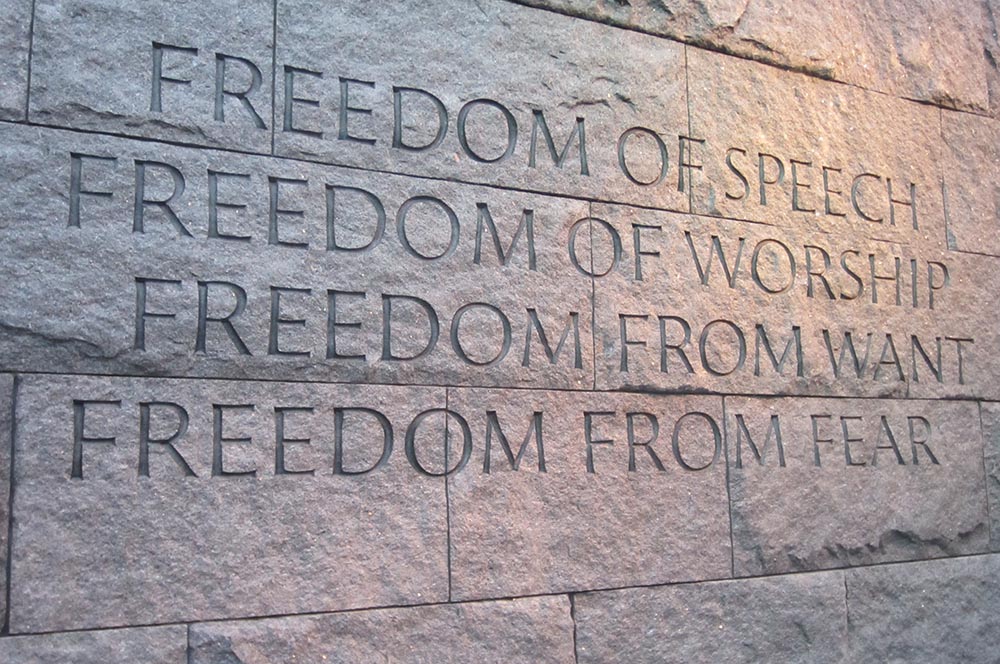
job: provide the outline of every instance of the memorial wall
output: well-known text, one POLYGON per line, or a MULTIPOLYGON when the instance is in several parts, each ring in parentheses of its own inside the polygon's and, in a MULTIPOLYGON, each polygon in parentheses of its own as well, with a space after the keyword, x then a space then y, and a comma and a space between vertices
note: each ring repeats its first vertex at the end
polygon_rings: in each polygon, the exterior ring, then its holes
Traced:
POLYGON ((2 663, 251 664, 301 662, 1000 662, 1000 249, 1000 81, 994 0, 791 3, 590 0, 331 2, 315 0, 4 0, 0 24, 0 611, 2 663))

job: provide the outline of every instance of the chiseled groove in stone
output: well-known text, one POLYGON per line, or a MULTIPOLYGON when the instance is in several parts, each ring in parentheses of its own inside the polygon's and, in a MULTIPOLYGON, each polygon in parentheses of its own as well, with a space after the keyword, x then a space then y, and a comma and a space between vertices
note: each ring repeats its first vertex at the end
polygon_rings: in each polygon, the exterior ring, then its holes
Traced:
POLYGON ((844 608, 842 571, 785 575, 762 578, 704 582, 654 588, 576 594, 580 663, 701 662, 772 662, 785 661, 840 662, 845 650, 846 623, 843 618, 844 608))
MULTIPOLYGON (((448 602, 452 601, 453 572, 452 565, 452 532, 451 519, 450 476, 446 475, 444 479, 445 512, 446 524, 446 539, 447 595, 448 602)), ((444 456, 444 468, 450 468, 449 457, 451 450, 450 427, 450 418, 446 418, 444 428, 445 443, 444 456)), ((450 402, 452 387, 445 386, 445 407, 447 411, 450 407, 450 402)))
POLYGON ((593 359, 592 381, 591 386, 594 391, 598 390, 597 355, 597 335, 595 321, 597 320, 596 303, 596 279, 594 272, 593 229, 594 224, 593 219, 593 202, 588 200, 588 232, 590 240, 590 251, 588 252, 590 264, 590 270, 591 274, 590 279, 591 290, 590 294, 591 326, 591 356, 593 359))
MULTIPOLYGON (((692 110, 692 104, 690 90, 690 71, 688 54, 689 50, 685 43, 684 49, 685 89, 685 93, 687 117, 687 136, 694 137, 693 129, 692 110)), ((687 202, 688 205, 687 212, 692 213, 695 211, 694 206, 694 197, 693 172, 689 172, 689 176, 687 202)), ((693 148, 689 145, 688 150, 689 156, 693 148)))
POLYGON ((570 613, 573 625, 573 648, 574 662, 578 664, 579 660, 578 631, 578 623, 576 613, 576 593, 568 593, 567 596, 570 606, 570 613))
POLYGON ((844 615, 843 630, 844 628, 846 651, 850 652, 851 645, 850 622, 850 615, 849 592, 846 573, 842 572, 843 594, 844 615))
POLYGON ((1000 403, 994 402, 981 402, 980 407, 984 448, 984 468, 987 487, 987 507, 990 518, 990 538, 992 550, 1000 552, 1000 403))
POLYGON ((272 67, 271 74, 271 114, 270 137, 270 146, 269 155, 275 156, 275 141, 277 114, 276 105, 277 60, 277 46, 278 4, 279 0, 273 0, 272 5, 272 42, 271 63, 272 67))
POLYGON ((304 617, 204 623, 191 625, 190 664, 220 664, 238 661, 250 664, 290 661, 360 663, 392 661, 451 662, 494 661, 527 662, 574 662, 570 603, 564 595, 485 602, 396 609, 381 609, 304 617))
MULTIPOLYGON (((233 379, 171 374, 158 374, 154 376, 136 373, 100 373, 61 371, 17 371, 18 376, 113 378, 158 378, 182 381, 225 380, 245 380, 253 382, 271 383, 307 384, 339 386, 364 385, 370 387, 460 388, 465 389, 491 389, 484 388, 456 386, 451 384, 414 382, 405 384, 372 382, 360 384, 354 382, 304 379, 256 377, 243 379, 233 379)), ((764 398, 785 399, 814 398, 828 400, 855 400, 863 397, 848 395, 797 395, 782 393, 695 390, 685 391, 674 391, 643 389, 632 387, 587 389, 521 386, 505 386, 497 389, 532 392, 563 392, 571 394, 592 393, 611 395, 643 395, 657 397, 689 397, 764 398)), ((871 402, 890 402, 971 403, 988 403, 980 397, 970 396, 952 396, 930 397, 879 395, 862 398, 871 402)))
POLYGON ((851 662, 868 663, 899 661, 956 662, 993 662, 1000 651, 1000 554, 975 556, 852 569, 844 571, 848 589, 850 649, 848 655, 851 662))
POLYGON ((950 556, 945 558, 930 558, 915 560, 858 564, 829 570, 804 570, 750 575, 733 578, 724 578, 619 586, 597 586, 568 593, 533 593, 483 599, 458 600, 409 604, 392 604, 328 611, 310 611, 283 613, 271 613, 227 619, 223 618, 193 622, 180 622, 172 621, 139 623, 124 627, 83 628, 18 632, 14 635, 0 637, 0 641, 10 638, 52 636, 67 634, 86 634, 139 628, 143 629, 218 623, 243 622, 364 613, 379 610, 416 609, 423 608, 485 604, 502 601, 567 597, 577 597, 588 594, 601 594, 640 590, 652 590, 758 580, 793 578, 798 576, 833 573, 845 573, 851 570, 861 570, 898 567, 927 562, 931 563, 986 558, 997 554, 989 552, 950 556))
POLYGON ((24 114, 21 120, 27 121, 30 109, 30 100, 31 80, 35 16, 37 0, 31 0, 31 16, 29 26, 28 42, 27 65, 25 91, 24 114))
POLYGON ((726 464, 726 490, 727 510, 729 521, 730 547, 730 574, 732 578, 736 578, 735 565, 735 545, 733 535, 733 505, 731 483, 731 469, 729 455, 729 428, 727 412, 727 403, 731 395, 723 395, 722 402, 723 421, 722 425, 723 431, 723 436, 726 443, 723 447, 725 464, 726 464))
POLYGON ((14 485, 13 476, 17 423, 16 416, 17 394, 20 376, 0 373, 0 566, 3 576, 0 580, 0 615, 3 619, 0 634, 7 634, 9 630, 11 579, 14 485))
POLYGON ((1000 60, 1000 42, 998 42, 998 32, 997 21, 1000 14, 1000 4, 995 0, 984 0, 987 22, 988 33, 984 50, 990 68, 987 78, 987 84, 990 108, 990 115, 997 116, 1000 111, 1000 100, 998 96, 1000 92, 1000 69, 998 69, 998 60, 1000 60))
POLYGON ((730 399, 727 410, 731 447, 735 446, 734 434, 743 415, 741 455, 730 450, 733 478, 733 532, 738 576, 812 570, 987 552, 989 547, 986 507, 983 498, 982 451, 974 402, 927 401, 917 410, 913 401, 875 402, 866 400, 760 399, 730 399), (775 416, 782 435, 785 466, 781 467, 775 435, 765 444, 766 434, 775 432, 775 416), (747 432, 763 457, 760 462, 746 440, 747 432), (890 431, 901 455, 897 461, 889 440, 890 431), (822 466, 814 467, 817 447, 822 466), (929 449, 939 463, 931 462, 929 449))

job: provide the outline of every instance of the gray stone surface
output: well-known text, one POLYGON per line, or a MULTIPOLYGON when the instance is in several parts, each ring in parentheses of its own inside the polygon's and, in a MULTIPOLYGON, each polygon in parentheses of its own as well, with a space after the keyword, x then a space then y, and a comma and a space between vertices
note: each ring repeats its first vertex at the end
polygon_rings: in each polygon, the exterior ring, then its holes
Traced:
MULTIPOLYGON (((678 137, 688 129, 683 47, 675 43, 495 0, 459 3, 442 0, 407 0, 399 2, 329 3, 318 0, 287 0, 278 6, 277 153, 345 164, 613 200, 624 200, 677 209, 687 209, 687 191, 678 191, 678 137), (393 87, 419 88, 438 97, 448 118, 441 143, 422 152, 393 147, 393 87), (661 133, 668 155, 667 176, 653 187, 632 184, 619 169, 617 146, 621 134, 635 125, 661 133), (542 111, 556 151, 561 153, 579 118, 584 118, 588 175, 584 175, 575 139, 561 167, 556 166, 539 128, 533 141, 534 111, 542 111), (517 141, 506 158, 511 133, 499 107, 473 102, 482 98, 504 105, 517 128, 517 141), (468 111, 462 122, 470 149, 493 164, 475 160, 460 142, 459 125, 463 107, 468 111), (350 107, 371 111, 349 111, 344 125, 343 85, 350 107), (286 96, 286 80, 291 76, 292 96, 286 96), (288 66, 313 73, 284 70, 288 66)), ((433 102, 423 93, 402 94, 400 121, 402 142, 412 146, 432 145, 441 123, 433 102)), ((649 135, 628 139, 628 163, 639 179, 656 181, 660 167, 658 147, 649 135)))
POLYGON ((981 403, 982 424, 984 443, 984 455, 987 489, 988 508, 991 519, 991 545, 993 551, 1000 551, 1000 403, 981 403))
POLYGON ((270 664, 276 662, 323 662, 349 664, 373 664, 385 662, 469 663, 478 662, 574 662, 573 623, 568 599, 564 596, 515 599, 495 602, 431 606, 264 620, 196 624, 191 627, 191 664, 270 664))
POLYGON ((845 586, 841 572, 823 572, 746 580, 711 582, 649 588, 639 588, 582 594, 574 597, 578 660, 582 664, 697 662, 843 662, 846 646, 845 586))
POLYGON ((986 22, 987 26, 984 51, 989 65, 986 76, 989 98, 990 114, 995 117, 1000 113, 1000 70, 997 66, 997 62, 1000 62, 1000 34, 997 29, 998 21, 1000 17, 1000 3, 995 0, 986 0, 985 4, 986 22))
POLYGON ((706 141, 700 148, 705 169, 696 173, 692 211, 702 213, 757 221, 781 226, 945 247, 945 237, 939 167, 941 158, 939 109, 769 67, 733 57, 696 49, 688 49, 692 134, 706 141), (891 199, 907 202, 915 198, 916 225, 914 229, 914 207, 898 203, 890 205, 889 180, 892 186, 891 199), (764 186, 764 205, 761 201, 761 181, 778 183, 764 186), (778 159, 784 172, 779 178, 778 159))
POLYGON ((872 567, 846 571, 849 624, 849 661, 863 663, 903 662, 934 663, 995 662, 1000 648, 1000 555, 987 555, 945 560, 872 567))
MULTIPOLYGON (((488 598, 728 577, 730 573, 729 521, 726 505, 724 460, 720 448, 713 464, 714 438, 708 417, 722 433, 721 400, 710 397, 666 397, 585 393, 449 389, 449 408, 467 417, 473 449, 469 470, 449 477, 452 589, 453 599, 488 598), (486 435, 491 411, 510 445, 511 457, 506 456, 494 427, 488 474, 484 472, 486 435), (541 472, 535 434, 528 438, 536 416, 541 423, 545 472, 541 472), (672 437, 676 427, 678 455, 695 471, 682 468, 672 448, 672 437), (630 471, 630 450, 634 455, 634 471, 630 471), (664 470, 657 469, 654 454, 664 470), (516 472, 510 462, 519 460, 516 472)), ((452 421, 449 432, 456 457, 462 442, 460 428, 452 421)))
POLYGON ((996 661, 999 651, 1000 501, 1000 312, 990 284, 999 270, 1000 149, 1000 0, 834 0, 806 5, 765 0, 399 0, 393 3, 308 0, 9 0, 0 15, 0 663, 205 664, 293 662, 996 661))
POLYGON ((24 120, 27 97, 30 33, 32 5, 32 0, 7 0, 0 15, 0 119, 9 120, 24 120))
POLYGON ((244 150, 270 152, 274 3, 270 0, 238 0, 123 3, 116 0, 37 0, 33 44, 30 119, 35 122, 244 150), (156 80, 160 80, 158 105, 155 98, 156 80), (158 59, 160 77, 155 75, 158 59))
POLYGON ((24 664, 187 664, 187 626, 146 627, 0 638, 0 659, 6 662, 24 664))
MULTIPOLYGON (((442 601, 447 598, 445 486, 442 480, 418 474, 406 461, 404 433, 421 410, 445 407, 445 389, 390 388, 281 383, 25 376, 19 391, 15 521, 11 592, 12 633, 282 614, 442 601), (337 408, 365 408, 379 410, 392 428, 394 449, 379 467, 385 436, 374 415, 342 410, 343 424, 338 428, 337 408), (335 474, 337 429, 342 439, 341 467, 346 471, 375 470, 363 475, 335 474), (141 451, 145 420, 149 442, 146 460, 141 451), (173 455, 162 441, 176 437, 173 455), (95 400, 120 401, 120 405, 83 403, 95 400), (314 408, 312 412, 297 410, 276 412, 275 408, 314 408), (114 445, 89 440, 112 437, 114 445), (254 470, 254 475, 221 475, 254 470)), ((413 436, 421 451, 441 444, 444 428, 431 416, 413 436)))
POLYGON ((514 0, 521 3, 679 39, 713 49, 906 98, 911 98, 951 107, 984 111, 988 106, 986 76, 996 68, 983 54, 984 41, 989 42, 994 28, 984 4, 976 0, 947 1, 937 0, 889 0, 883 1, 835 0, 825 3, 749 2, 745 0, 640 0, 629 2, 614 0, 514 0))
MULTIPOLYGON (((0 374, 0 569, 7 570, 8 546, 8 539, 10 523, 9 509, 11 466, 11 442, 12 426, 11 417, 14 394, 14 377, 7 374, 0 374)), ((6 590, 8 580, 5 573, 0 579, 0 614, 5 613, 7 598, 6 590)))
POLYGON ((948 243, 950 248, 977 253, 1000 255, 1000 235, 998 231, 997 210, 1000 203, 1000 187, 996 183, 996 177, 1000 170, 1000 150, 997 146, 1000 139, 1000 124, 996 120, 963 113, 944 111, 942 115, 942 130, 944 150, 943 175, 946 192, 948 243))
POLYGON ((997 259, 867 240, 846 233, 829 234, 596 203, 592 208, 595 275, 595 292, 597 387, 603 389, 857 396, 964 397, 995 393, 1000 372, 995 298, 982 285, 983 276, 998 268, 997 259), (621 245, 619 259, 614 258, 615 240, 621 245))
POLYGON ((977 404, 971 402, 822 399, 758 399, 726 397, 727 430, 735 572, 738 577, 987 552, 989 539, 977 404), (780 427, 785 466, 776 445, 775 426, 780 427), (760 455, 760 461, 748 441, 748 435, 760 455))
POLYGON ((349 170, 287 160, 192 149, 46 129, 7 126, 0 129, 6 149, 0 160, 4 172, 19 174, 0 183, 0 195, 8 202, 0 214, 0 256, 8 279, 0 281, 0 294, 6 301, 0 320, 2 369, 363 382, 500 385, 572 388, 592 386, 591 282, 571 265, 566 243, 573 225, 588 214, 586 203, 466 185, 349 170), (170 170, 186 184, 170 204, 176 223, 162 206, 148 203, 136 215, 136 169, 142 169, 143 198, 162 202, 179 190, 170 170), (379 236, 375 196, 384 210, 384 234, 367 251, 328 250, 331 226, 336 247, 363 248, 379 236), (216 171, 216 233, 211 234, 211 171, 216 171), (230 315, 234 339, 220 319, 230 315), (534 254, 527 240, 532 228, 534 254))

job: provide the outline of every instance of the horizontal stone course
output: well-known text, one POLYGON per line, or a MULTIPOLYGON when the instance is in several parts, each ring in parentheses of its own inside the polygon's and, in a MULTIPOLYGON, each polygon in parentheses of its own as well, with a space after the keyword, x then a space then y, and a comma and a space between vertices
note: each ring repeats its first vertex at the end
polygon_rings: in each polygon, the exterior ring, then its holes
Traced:
POLYGON ((387 660, 465 662, 500 656, 506 661, 663 662, 721 659, 728 661, 926 661, 945 662, 990 661, 996 649, 997 554, 868 566, 848 570, 634 588, 483 602, 471 602, 162 626, 0 637, 0 656, 23 664, 122 662, 221 664, 237 660, 249 664, 282 661, 378 662, 387 660))
POLYGON ((190 7, 151 3, 144 12, 113 12, 106 3, 85 6, 64 0, 48 0, 37 7, 31 119, 43 123, 263 153, 276 153, 334 163, 681 210, 832 228, 845 226, 884 239, 918 238, 945 241, 937 172, 937 111, 921 105, 766 67, 644 35, 494 0, 465 8, 446 3, 416 3, 412 6, 319 7, 306 0, 278 3, 276 71, 272 72, 272 4, 243 6, 239 17, 220 23, 235 10, 229 3, 214 5, 209 16, 190 7), (464 36, 460 47, 437 43, 432 33, 443 28, 464 36), (766 206, 754 201, 761 181, 776 177, 766 206), (433 68, 424 67, 426 43, 436 43, 433 68), (916 204, 919 229, 913 230, 911 198, 916 204), (172 27, 162 34, 147 27, 161 22, 172 27), (491 81, 506 80, 501 99, 491 81), (521 71, 532 73, 515 82, 509 74, 521 71), (94 61, 119 63, 112 72, 94 61), (502 62, 494 55, 510 45, 502 62), (363 30, 364 45, 351 40, 363 30))
POLYGON ((719 397, 428 388, 25 375, 19 389, 11 628, 13 633, 317 611, 408 603, 426 603, 728 578, 730 508, 736 576, 771 574, 986 552, 989 535, 976 404, 969 402, 725 397, 725 418, 719 397), (728 463, 732 505, 727 510, 724 463, 728 463), (450 536, 446 538, 445 481, 448 485, 450 536), (332 532, 327 519, 353 513, 332 532), (289 584, 291 566, 307 586, 289 584))
POLYGON ((19 391, 11 627, 13 633, 307 612, 522 595, 730 576, 730 561, 721 398, 715 397, 664 397, 522 390, 506 391, 330 385, 269 382, 27 376, 19 391))

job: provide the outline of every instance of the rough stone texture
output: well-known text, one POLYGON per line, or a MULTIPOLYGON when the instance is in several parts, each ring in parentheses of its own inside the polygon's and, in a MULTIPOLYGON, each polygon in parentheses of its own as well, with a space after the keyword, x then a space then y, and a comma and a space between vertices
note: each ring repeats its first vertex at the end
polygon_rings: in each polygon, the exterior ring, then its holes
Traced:
MULTIPOLYGON (((0 374, 0 570, 7 570, 8 546, 8 539, 10 521, 9 509, 11 466, 11 442, 12 426, 11 417, 14 394, 14 377, 7 374, 0 374)), ((0 615, 5 614, 7 597, 6 588, 8 580, 5 573, 0 578, 0 615)))
POLYGON ((997 183, 997 175, 1000 171, 1000 124, 995 120, 962 113, 943 111, 942 116, 942 132, 945 149, 943 169, 946 196, 948 243, 950 248, 977 253, 1000 255, 1000 236, 998 229, 997 213, 1000 208, 1000 187, 997 183))
MULTIPOLYGON (((467 417, 473 450, 468 470, 449 477, 452 589, 453 599, 499 597, 727 577, 730 573, 729 518, 726 510, 724 461, 721 452, 713 464, 713 436, 706 415, 722 430, 719 398, 449 389, 449 408, 467 417), (489 474, 483 473, 489 412, 493 411, 516 460, 533 422, 533 413, 541 413, 545 473, 540 472, 535 435, 530 438, 515 472, 493 431, 489 474), (592 444, 593 473, 588 473, 586 412, 612 413, 591 416, 591 441, 612 440, 613 444, 592 444), (685 417, 679 426, 678 447, 682 459, 699 470, 683 470, 672 452, 672 435, 679 418, 688 413, 703 413, 685 417), (629 472, 628 413, 632 413, 632 438, 635 442, 635 472, 629 472), (650 416, 657 418, 658 436, 654 439, 650 416), (650 450, 663 464, 664 471, 656 469, 650 450)), ((462 441, 458 422, 450 422, 449 432, 455 456, 462 441)))
POLYGON ((33 44, 30 119, 35 122, 244 150, 270 152, 272 115, 273 4, 272 0, 162 1, 123 3, 116 0, 37 0, 33 44), (160 112, 153 109, 154 71, 154 43, 174 47, 197 49, 197 53, 166 48, 161 51, 161 77, 191 81, 187 84, 162 81, 160 88, 160 112), (243 93, 255 112, 251 113, 238 98, 224 92, 243 93), (216 82, 220 66, 225 71, 223 93, 216 82), (221 119, 216 98, 222 94, 221 119))
POLYGON ((771 578, 701 583, 589 593, 575 596, 574 615, 577 627, 577 651, 580 664, 696 662, 843 662, 846 645, 846 623, 843 575, 839 572, 826 572, 771 578))
POLYGON ((991 518, 991 542, 992 550, 1000 552, 1000 403, 981 403, 982 424, 984 443, 984 457, 987 487, 988 510, 991 518))
POLYGON ((982 285, 982 276, 998 268, 997 259, 867 240, 845 234, 828 234, 596 203, 593 207, 594 264, 595 288, 597 388, 689 392, 922 397, 965 397, 995 393, 1000 372, 995 298, 982 285), (613 242, 617 236, 622 251, 615 264, 613 242), (893 280, 899 260, 899 295, 893 280))
POLYGON ((996 67, 1000 59, 1000 33, 997 28, 1000 17, 1000 4, 995 0, 986 0, 985 5, 986 21, 985 54, 988 65, 986 79, 988 90, 990 115, 996 117, 1000 111, 1000 68, 996 67))
POLYGON ((8 0, 0 14, 0 119, 9 120, 24 120, 27 97, 30 34, 32 0, 8 0))
POLYGON ((906 98, 912 98, 949 107, 985 111, 988 107, 987 77, 996 67, 984 54, 984 41, 991 42, 993 26, 988 10, 980 0, 835 0, 825 3, 750 2, 746 0, 642 0, 627 2, 616 0, 514 0, 518 2, 686 41, 713 49, 906 98))
MULTIPOLYGON (((402 434, 422 409, 445 407, 445 390, 248 382, 25 376, 19 391, 14 542, 11 590, 11 629, 14 633, 318 611, 442 601, 447 598, 445 486, 443 480, 420 475, 406 462, 402 434), (367 475, 334 475, 335 408, 371 408, 383 413, 394 431, 395 448, 384 464, 367 475), (187 410, 190 426, 174 447, 196 475, 189 477, 165 445, 149 444, 148 476, 141 476, 142 403, 173 402, 187 410), (121 406, 85 404, 82 434, 89 438, 115 437, 115 445, 81 442, 80 478, 73 478, 75 400, 121 400, 121 406), (313 407, 314 412, 292 411, 282 415, 285 440, 310 438, 311 444, 291 441, 284 446, 284 468, 316 471, 313 475, 277 474, 278 420, 274 407, 313 407), (250 438, 251 443, 221 442, 221 471, 257 471, 255 475, 219 476, 213 455, 215 438, 250 438), (214 405, 255 405, 255 409, 222 409, 220 428, 213 435, 214 405)), ((344 412, 342 468, 356 472, 375 466, 382 452, 383 435, 373 415, 344 412)), ((149 406, 149 439, 162 440, 178 432, 180 416, 173 406, 149 406)), ((442 445, 444 430, 433 417, 422 424, 414 439, 420 451, 442 445)))
POLYGON ((760 65, 729 56, 696 49, 688 49, 692 135, 707 141, 694 154, 703 153, 704 170, 695 174, 692 211, 806 229, 944 247, 945 235, 939 168, 941 158, 939 109, 760 65), (785 173, 778 184, 765 186, 765 204, 761 204, 759 168, 763 160, 765 181, 779 180, 776 159, 781 161, 785 173), (916 223, 919 228, 914 229, 913 208, 902 204, 889 205, 889 179, 894 200, 910 201, 910 183, 915 185, 916 223), (827 172, 827 190, 843 192, 829 195, 830 212, 844 215, 827 214, 822 168, 841 170, 827 172), (800 186, 793 189, 792 160, 798 161, 795 180, 800 186), (857 197, 850 195, 857 177, 867 174, 875 175, 857 180, 857 197), (878 223, 865 219, 858 210, 872 219, 882 219, 878 223), (744 175, 746 186, 733 169, 744 175), (797 192, 797 211, 792 189, 797 192), (727 152, 733 167, 727 165, 727 152), (745 151, 728 153, 733 148, 745 151))
POLYGON ((738 577, 985 552, 990 547, 977 404, 973 402, 862 400, 725 398, 735 571, 738 577), (785 466, 781 466, 772 424, 777 415, 783 443, 785 466), (891 432, 904 466, 896 459, 886 428, 891 432), (747 441, 747 432, 761 455, 759 461, 747 441), (939 464, 933 464, 925 450, 929 447, 939 464), (926 447, 911 445, 910 440, 927 441, 926 447), (817 452, 821 466, 814 465, 817 452), (742 439, 737 451, 737 435, 742 439))
MULTIPOLYGON (((410 0, 388 3, 328 3, 321 0, 289 0, 278 3, 278 63, 312 71, 312 75, 292 72, 293 97, 319 101, 291 104, 292 131, 287 131, 286 69, 280 69, 275 103, 279 120, 275 140, 277 153, 343 164, 637 203, 687 210, 687 194, 677 190, 677 138, 688 130, 683 47, 672 42, 494 0, 460 3, 443 0, 410 0), (393 147, 393 86, 418 88, 438 96, 447 113, 447 131, 439 146, 417 153, 393 147), (517 141, 510 156, 492 164, 472 159, 459 141, 459 117, 464 104, 484 98, 505 105, 517 126, 517 141), (640 187, 633 184, 619 170, 617 148, 619 136, 632 126, 647 127, 663 135, 669 157, 668 175, 658 186, 640 187), (561 167, 556 167, 540 131, 532 141, 534 110, 542 111, 556 150, 562 152, 578 118, 584 118, 589 175, 583 175, 576 140, 561 167), (370 144, 344 139, 340 77, 373 83, 375 87, 347 83, 349 106, 372 111, 348 113, 347 136, 376 141, 370 144), (530 166, 533 141, 537 160, 530 166)), ((510 133, 499 109, 480 104, 471 106, 464 123, 470 148, 488 161, 504 156, 510 133)), ((401 121, 403 141, 411 145, 431 145, 441 124, 429 98, 406 93, 401 121)), ((638 136, 628 145, 629 164, 642 179, 653 179, 659 170, 659 152, 651 137, 638 136)))
POLYGON ((20 664, 137 664, 187 664, 187 626, 148 627, 0 638, 0 660, 20 664))
POLYGON ((1000 648, 1000 555, 991 555, 873 567, 846 571, 849 624, 849 661, 862 663, 903 662, 940 663, 995 662, 1000 648))
MULTIPOLYGON (((288 160, 199 150, 53 130, 10 126, 0 128, 6 149, 0 159, 4 172, 19 174, 0 183, 0 193, 7 202, 0 216, 0 259, 9 278, 1 281, 0 350, 4 369, 331 381, 532 386, 565 388, 592 387, 591 282, 571 265, 565 240, 576 221, 587 216, 586 203, 473 186, 334 168, 288 160), (159 205, 145 205, 138 232, 135 209, 137 160, 169 164, 187 184, 171 205, 184 232, 159 205), (362 188, 378 197, 386 213, 383 239, 366 251, 328 251, 328 210, 333 210, 336 246, 363 248, 376 237, 376 207, 361 193, 335 189, 333 207, 328 206, 327 186, 362 188), (79 189, 113 193, 110 197, 81 193, 77 226, 71 221, 73 153, 116 158, 115 162, 88 157, 79 161, 79 189), (244 236, 248 241, 210 237, 209 170, 227 173, 217 178, 217 235, 244 236), (145 283, 146 312, 176 317, 145 316, 144 337, 137 343, 138 277, 179 281, 145 283), (215 319, 232 314, 240 306, 238 287, 245 291, 245 309, 230 320, 243 349, 215 319), (411 298, 420 298, 433 308, 439 322, 434 347, 421 356, 433 338, 429 315, 411 298), (535 269, 531 269, 524 210, 531 210, 535 269), (199 349, 199 282, 206 282, 203 333, 199 349), (485 220, 476 242, 482 203, 496 228, 496 241, 485 220), (271 214, 271 191, 277 191, 277 210, 304 210, 304 214, 271 214), (331 336, 329 290, 353 292, 334 296, 335 327, 331 336), (386 319, 393 358, 385 356, 386 319), (455 232, 441 205, 454 213, 455 232), (275 291, 271 288, 312 289, 306 292, 275 291), (268 179, 305 180, 305 185, 268 179), (571 332, 557 354, 565 329, 571 332), (412 248, 405 250, 400 227, 412 248)), ((176 188, 167 166, 145 165, 145 199, 165 201, 176 188)))
POLYGON ((494 662, 574 662, 573 625, 567 597, 542 597, 490 602, 380 610, 267 620, 198 624, 191 627, 191 664, 270 664, 276 662, 312 662, 362 664, 389 662, 436 662, 449 663, 494 662))
POLYGON ((308 0, 9 0, 0 18, 0 618, 0 662, 216 664, 290 662, 992 661, 999 651, 1000 489, 1000 310, 990 282, 997 273, 1000 143, 1000 0, 843 0, 805 5, 773 0, 400 0, 394 3, 308 0))

